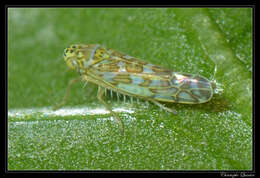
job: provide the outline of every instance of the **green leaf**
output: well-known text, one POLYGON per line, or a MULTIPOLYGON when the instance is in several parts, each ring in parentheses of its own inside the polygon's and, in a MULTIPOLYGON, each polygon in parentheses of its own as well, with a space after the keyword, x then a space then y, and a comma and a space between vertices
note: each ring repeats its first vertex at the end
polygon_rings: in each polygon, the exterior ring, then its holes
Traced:
POLYGON ((15 170, 252 170, 252 8, 246 8, 129 8, 8 8, 8 170, 15 170), (100 44, 164 67, 177 71, 201 75, 217 82, 217 89, 215 94, 209 103, 196 105, 174 104, 165 104, 171 108, 175 108, 178 112, 177 116, 166 112, 151 104, 147 104, 143 101, 131 103, 129 99, 125 102, 116 100, 116 96, 112 97, 107 96, 105 99, 123 120, 125 127, 125 132, 122 136, 116 119, 110 115, 96 97, 97 86, 93 84, 88 84, 83 88, 84 83, 78 83, 72 86, 70 96, 65 106, 54 112, 50 108, 61 101, 65 93, 68 82, 79 75, 75 72, 68 70, 62 56, 64 48, 74 43, 93 44, 100 44))

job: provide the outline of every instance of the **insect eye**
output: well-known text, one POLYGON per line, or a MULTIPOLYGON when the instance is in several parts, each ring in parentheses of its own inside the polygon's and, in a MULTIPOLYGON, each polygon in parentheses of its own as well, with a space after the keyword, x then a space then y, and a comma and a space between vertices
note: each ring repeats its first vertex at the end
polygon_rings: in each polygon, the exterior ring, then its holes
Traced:
POLYGON ((75 50, 74 50, 70 48, 67 48, 64 50, 64 54, 63 54, 65 58, 66 58, 70 57, 74 55, 75 50))

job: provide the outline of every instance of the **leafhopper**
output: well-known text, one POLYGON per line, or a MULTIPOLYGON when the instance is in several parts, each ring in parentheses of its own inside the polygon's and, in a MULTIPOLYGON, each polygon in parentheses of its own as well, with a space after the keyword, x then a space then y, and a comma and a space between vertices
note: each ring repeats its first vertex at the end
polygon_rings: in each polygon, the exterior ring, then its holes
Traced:
POLYGON ((74 44, 64 50, 64 58, 68 67, 75 70, 80 74, 79 78, 70 81, 69 85, 68 85, 66 94, 62 102, 54 108, 56 109, 65 103, 67 97, 72 83, 79 80, 87 82, 91 82, 97 84, 98 86, 97 98, 102 102, 109 111, 119 122, 119 124, 122 132, 123 130, 123 124, 119 116, 115 113, 107 102, 102 98, 106 90, 110 90, 124 96, 128 96, 142 99, 150 102, 171 113, 176 113, 175 110, 164 106, 161 102, 167 102, 189 104, 196 104, 208 102, 213 97, 213 88, 211 83, 209 80, 202 76, 173 71, 141 60, 131 56, 122 53, 116 50, 110 49, 97 44, 74 44))

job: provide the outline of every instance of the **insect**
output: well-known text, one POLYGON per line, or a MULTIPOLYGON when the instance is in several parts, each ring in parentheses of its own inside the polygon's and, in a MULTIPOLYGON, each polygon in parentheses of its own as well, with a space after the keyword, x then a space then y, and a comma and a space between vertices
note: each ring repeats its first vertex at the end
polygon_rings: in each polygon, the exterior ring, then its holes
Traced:
POLYGON ((190 104, 196 104, 208 102, 213 97, 213 87, 210 81, 204 77, 196 75, 178 72, 154 65, 131 56, 127 55, 115 50, 107 48, 97 44, 74 44, 64 50, 64 59, 69 68, 76 70, 80 74, 79 78, 70 81, 65 95, 61 104, 57 105, 54 109, 58 108, 65 103, 67 97, 70 89, 70 85, 76 81, 80 80, 97 84, 98 86, 97 98, 103 103, 110 112, 119 122, 119 123, 122 132, 123 128, 123 124, 120 118, 112 109, 109 104, 104 101, 102 97, 107 89, 123 95, 139 98, 151 102, 165 110, 172 113, 176 113, 175 110, 164 106, 161 102, 166 102, 190 104))

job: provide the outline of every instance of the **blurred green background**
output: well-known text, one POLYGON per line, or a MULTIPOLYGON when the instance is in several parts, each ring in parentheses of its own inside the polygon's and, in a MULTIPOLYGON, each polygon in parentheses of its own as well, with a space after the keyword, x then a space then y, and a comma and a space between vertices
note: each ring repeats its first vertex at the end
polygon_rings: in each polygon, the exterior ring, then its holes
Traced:
MULTIPOLYGON (((8 170, 15 170, 252 170, 252 165, 252 8, 246 8, 130 8, 8 8, 8 170), (210 102, 198 105, 167 104, 168 107, 174 108, 179 112, 176 116, 161 110, 152 104, 123 102, 109 97, 105 98, 113 108, 125 108, 134 111, 129 113, 122 112, 118 113, 124 122, 125 128, 125 135, 121 137, 117 122, 108 114, 97 114, 54 116, 38 110, 43 107, 49 110, 63 98, 69 80, 78 76, 76 72, 67 69, 62 57, 64 48, 74 43, 95 44, 100 44, 164 67, 177 71, 202 75, 217 82, 219 88, 210 102), (26 114, 22 115, 16 110, 31 109, 26 114)), ((105 107, 97 101, 96 94, 97 86, 89 84, 83 89, 83 82, 73 85, 68 102, 64 108, 75 108, 86 107, 91 110, 105 107)))

